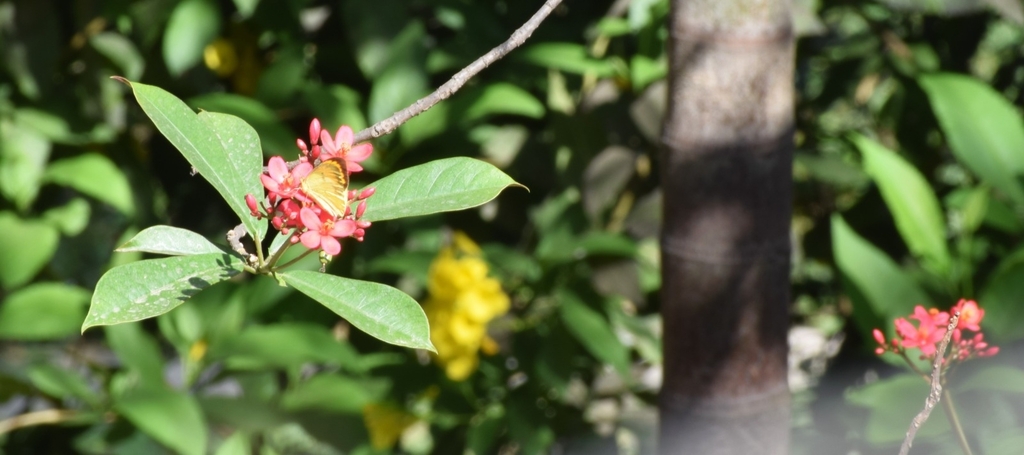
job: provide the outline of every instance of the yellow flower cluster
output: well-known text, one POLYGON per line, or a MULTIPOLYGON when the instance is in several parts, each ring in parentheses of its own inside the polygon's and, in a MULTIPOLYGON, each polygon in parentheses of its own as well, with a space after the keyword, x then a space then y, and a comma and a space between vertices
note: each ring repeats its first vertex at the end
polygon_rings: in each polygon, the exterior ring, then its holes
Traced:
POLYGON ((376 450, 385 450, 394 446, 405 430, 417 421, 416 417, 394 406, 383 403, 371 403, 364 406, 363 411, 363 418, 370 437, 372 447, 376 450))
POLYGON ((487 335, 486 326, 491 320, 507 312, 510 305, 510 299, 503 291, 498 280, 488 277, 488 266, 482 257, 480 248, 465 234, 458 232, 453 235, 452 245, 443 248, 431 265, 428 281, 429 296, 423 307, 431 326, 431 339, 437 351, 436 359, 451 380, 458 381, 466 379, 478 367, 478 352, 482 350, 487 354, 495 354, 499 346, 487 335))

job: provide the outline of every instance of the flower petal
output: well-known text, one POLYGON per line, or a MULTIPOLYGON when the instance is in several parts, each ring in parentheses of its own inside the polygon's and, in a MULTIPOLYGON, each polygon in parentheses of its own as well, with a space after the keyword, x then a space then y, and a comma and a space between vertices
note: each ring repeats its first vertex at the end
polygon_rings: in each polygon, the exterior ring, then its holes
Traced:
POLYGON ((357 227, 354 221, 349 219, 343 219, 336 222, 330 231, 330 235, 334 237, 342 238, 350 236, 354 232, 357 227))
POLYGON ((319 247, 322 239, 319 233, 315 231, 311 230, 304 233, 300 236, 300 240, 303 245, 310 249, 315 249, 319 247))
POLYGON ((279 182, 288 174, 288 166, 282 157, 278 156, 274 156, 270 158, 267 168, 270 177, 279 182))
POLYGON ((337 145, 339 149, 343 149, 350 148, 352 144, 354 137, 354 133, 350 126, 343 125, 338 128, 335 135, 334 140, 335 145, 337 145))
POLYGON ((311 231, 319 232, 322 226, 319 216, 311 209, 307 207, 305 207, 300 210, 300 218, 304 226, 311 231))
POLYGON ((320 236, 320 244, 324 252, 329 255, 333 256, 337 256, 341 251, 341 245, 339 241, 333 237, 329 236, 320 236))
POLYGON ((369 157, 373 151, 373 146, 369 143, 362 143, 352 147, 346 154, 346 160, 351 161, 359 162, 363 161, 369 157))

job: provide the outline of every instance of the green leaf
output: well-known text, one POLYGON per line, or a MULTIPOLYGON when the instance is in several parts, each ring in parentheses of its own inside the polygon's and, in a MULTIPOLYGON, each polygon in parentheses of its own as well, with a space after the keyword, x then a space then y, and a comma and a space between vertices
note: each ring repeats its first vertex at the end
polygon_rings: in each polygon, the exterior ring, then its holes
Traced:
POLYGON ((860 236, 837 214, 831 220, 832 244, 837 266, 844 276, 844 286, 854 303, 854 318, 865 335, 885 321, 911 313, 915 305, 921 304, 927 307, 934 306, 924 292, 913 279, 882 251, 860 236))
POLYGON ((42 177, 51 149, 51 142, 33 129, 23 127, 7 121, 0 121, 0 193, 14 204, 19 210, 24 211, 34 202, 42 181, 42 177))
POLYGON ((201 110, 234 115, 243 120, 254 128, 258 132, 264 155, 276 155, 290 156, 297 152, 295 138, 292 132, 281 123, 276 113, 264 104, 252 98, 230 93, 211 93, 188 99, 188 104, 201 110))
POLYGON ((944 73, 921 75, 918 81, 928 96, 932 107, 953 152, 957 159, 986 182, 1007 195, 1019 205, 1024 205, 1024 190, 1017 180, 1024 172, 1024 124, 1016 108, 1000 94, 984 83, 968 76, 944 73))
POLYGON ((363 381, 335 374, 321 374, 295 386, 284 394, 281 398, 281 406, 290 411, 312 409, 340 413, 360 414, 364 406, 384 399, 385 394, 390 385, 387 381, 382 381, 378 379, 363 381))
POLYGON ((564 290, 558 294, 559 304, 559 311, 562 321, 579 342, 596 358, 614 367, 623 378, 630 378, 629 353, 625 346, 619 341, 606 318, 602 314, 588 306, 576 295, 569 291, 564 290))
POLYGON ((208 435, 205 419, 195 398, 184 393, 159 387, 146 387, 128 391, 115 401, 115 409, 129 421, 154 439, 177 452, 187 455, 201 455, 205 453, 208 435))
POLYGON ((102 401, 96 390, 91 387, 83 377, 67 369, 57 367, 50 364, 39 364, 29 367, 28 376, 33 385, 49 395, 60 399, 77 398, 94 407, 99 407, 102 401))
POLYGON ((377 188, 375 194, 368 199, 364 221, 378 221, 423 215, 440 212, 460 210, 481 205, 493 199, 505 188, 511 186, 522 186, 494 166, 483 161, 462 157, 438 160, 401 170, 368 186, 377 188))
POLYGON ((424 312, 416 301, 397 289, 382 284, 339 277, 322 273, 305 271, 288 271, 280 274, 286 283, 320 303, 366 333, 388 343, 413 348, 436 351, 430 341, 428 323, 424 312))
POLYGON ((1020 394, 1024 393, 1024 371, 1018 368, 1005 365, 998 365, 985 368, 976 372, 962 383, 957 385, 955 390, 960 393, 972 390, 987 390, 1020 394))
POLYGON ((214 253, 225 253, 221 249, 199 234, 189 230, 168 226, 159 225, 147 228, 137 234, 133 238, 116 249, 117 252, 145 252, 169 255, 192 255, 214 253))
POLYGON ((131 216, 134 212, 134 206, 132 196, 132 191, 129 181, 117 166, 104 156, 97 153, 87 153, 80 156, 59 160, 50 164, 43 177, 45 182, 71 187, 84 194, 111 205, 127 216, 131 216))
POLYGON ((154 338, 145 332, 139 322, 104 327, 107 342, 124 367, 138 375, 145 386, 164 386, 163 371, 164 361, 159 346, 154 338))
POLYGON ((923 262, 925 267, 943 277, 948 277, 952 262, 946 243, 945 221, 937 198, 929 184, 917 169, 897 155, 880 144, 860 135, 855 135, 850 138, 864 155, 864 171, 873 178, 894 218, 898 230, 912 253, 923 262))
POLYGON ((225 200, 246 227, 250 235, 257 233, 262 240, 266 231, 266 220, 257 220, 252 216, 244 200, 246 194, 260 195, 264 193, 259 177, 263 168, 258 140, 253 129, 236 118, 222 114, 204 114, 202 120, 181 100, 160 88, 128 81, 123 81, 131 86, 140 105, 157 127, 200 174, 204 176, 225 200))
MULTIPOLYGON (((903 440, 911 421, 924 405, 928 392, 928 384, 915 374, 904 374, 878 381, 846 394, 846 400, 852 404, 870 409, 865 432, 866 439, 873 443, 891 443, 903 440)), ((950 431, 949 424, 942 412, 933 412, 918 433, 920 438, 945 434, 950 431)))
POLYGON ((78 287, 52 282, 44 282, 31 285, 7 296, 0 308, 0 339, 29 340, 33 341, 58 339, 77 334, 77 330, 85 312, 85 306, 89 300, 89 292, 78 287))
POLYGON ((12 289, 28 282, 50 261, 57 249, 59 238, 59 233, 55 228, 44 222, 35 220, 24 220, 10 212, 0 212, 0 244, 0 280, 0 285, 7 289, 12 289))
POLYGON ((62 206, 52 208, 43 213, 42 218, 52 226, 56 228, 65 236, 70 237, 74 237, 79 234, 87 227, 91 213, 91 207, 88 201, 82 198, 75 198, 62 206))
POLYGON ((592 74, 600 78, 614 76, 617 72, 616 67, 608 60, 599 60, 590 56, 586 48, 582 44, 565 42, 547 42, 528 46, 513 54, 512 59, 544 67, 556 69, 575 74, 592 74))
POLYGON ((174 9, 167 24, 163 39, 163 57, 169 71, 174 76, 179 76, 202 60, 204 48, 218 36, 221 22, 220 11, 215 2, 211 0, 183 0, 174 9))
POLYGON ((295 323, 279 323, 271 326, 250 326, 240 333, 227 339, 219 346, 214 346, 209 355, 214 358, 223 358, 229 367, 239 369, 289 368, 312 362, 338 364, 348 368, 359 361, 358 353, 348 344, 335 340, 327 329, 316 325, 295 323))
POLYGON ((984 328, 986 332, 1000 339, 1016 339, 1024 336, 1024 325, 1019 322, 1024 319, 1024 305, 1021 301, 1021 297, 1024 293, 1024 248, 1009 255, 1001 261, 979 292, 977 301, 987 313, 984 322, 984 328))
POLYGON ((248 455, 252 453, 251 445, 248 436, 242 431, 236 431, 220 445, 214 455, 248 455))
POLYGON ((145 67, 145 60, 131 40, 121 34, 113 32, 103 32, 90 36, 89 43, 98 52, 116 65, 128 79, 138 79, 142 77, 145 67))
POLYGON ((235 256, 221 252, 196 255, 146 260, 123 265, 112 269, 102 276, 96 286, 89 312, 82 327, 83 331, 93 326, 117 324, 145 319, 166 313, 203 289, 230 278, 244 270, 244 263, 235 256))
POLYGON ((545 106, 529 92, 515 85, 508 83, 494 83, 484 86, 470 101, 460 119, 464 122, 471 122, 490 115, 518 115, 535 119, 543 117, 546 111, 545 106))

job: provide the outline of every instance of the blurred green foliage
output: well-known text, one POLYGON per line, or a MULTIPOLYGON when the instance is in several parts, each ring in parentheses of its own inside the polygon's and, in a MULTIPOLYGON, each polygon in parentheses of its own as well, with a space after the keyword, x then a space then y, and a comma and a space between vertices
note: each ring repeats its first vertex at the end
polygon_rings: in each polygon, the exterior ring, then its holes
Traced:
MULTIPOLYGON (((508 36, 534 12, 540 2, 497 0, 260 1, 164 0, 75 2, 0 0, 0 383, 0 453, 327 453, 548 453, 651 453, 660 373, 658 136, 665 102, 667 0, 568 1, 522 47, 487 69, 451 98, 378 141, 355 188, 410 166, 452 156, 475 156, 495 164, 531 191, 509 191, 477 210, 376 223, 362 244, 349 244, 328 271, 336 275, 389 283, 425 301, 431 285, 430 265, 456 229, 474 240, 511 301, 511 310, 488 326, 496 348, 465 381, 451 381, 428 354, 382 344, 307 298, 268 279, 229 280, 210 287, 154 322, 124 324, 78 334, 92 291, 103 271, 144 257, 112 250, 149 225, 166 224, 201 232, 219 245, 237 220, 215 192, 156 130, 115 74, 164 88, 198 109, 237 115, 257 129, 265 155, 295 156, 294 141, 315 116, 330 130, 344 123, 360 129, 413 102, 508 36), (30 413, 55 422, 3 431, 13 416, 30 413)), ((834 356, 821 343, 793 369, 810 369, 817 387, 794 387, 794 453, 892 453, 926 394, 926 384, 872 357, 870 332, 919 304, 946 308, 960 297, 976 297, 988 314, 982 326, 1005 353, 956 372, 950 380, 971 441, 979 453, 1017 453, 1024 442, 1020 370, 1011 365, 1023 334, 1024 130, 1020 107, 1024 94, 1024 15, 1016 0, 794 1, 798 40, 793 288, 793 322, 843 346, 827 370, 807 366, 834 356)), ((953 453, 958 450, 937 411, 914 444, 924 452, 953 453)))

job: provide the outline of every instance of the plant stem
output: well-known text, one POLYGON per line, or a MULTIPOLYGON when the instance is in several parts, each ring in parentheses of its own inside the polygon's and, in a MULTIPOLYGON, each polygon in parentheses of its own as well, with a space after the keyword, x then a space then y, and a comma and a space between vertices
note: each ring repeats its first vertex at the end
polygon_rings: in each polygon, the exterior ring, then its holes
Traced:
POLYGON ((948 391, 943 391, 943 399, 941 402, 946 413, 954 429, 959 444, 965 455, 973 455, 967 440, 950 394, 948 391))
MULTIPOLYGON (((280 246, 277 251, 274 252, 263 267, 261 267, 261 271, 267 271, 273 269, 277 262, 278 262, 285 252, 292 244, 290 240, 286 240, 284 245, 280 246)), ((294 231, 290 229, 287 235, 291 235, 294 231)))
POLYGON ((297 262, 305 257, 314 250, 308 248, 307 250, 292 260, 279 267, 276 267, 272 270, 276 271, 287 267, 297 262))

